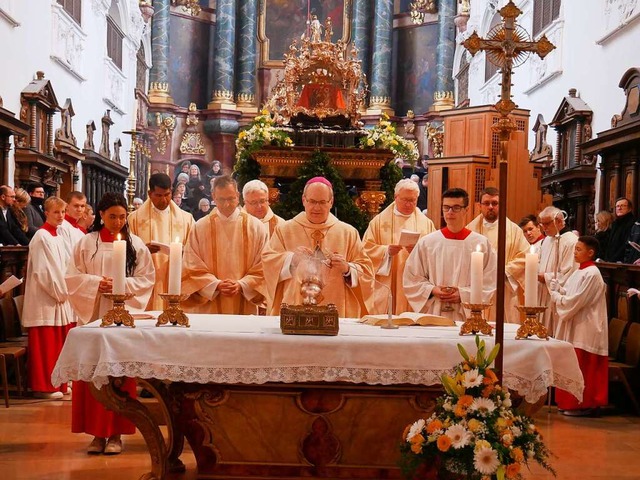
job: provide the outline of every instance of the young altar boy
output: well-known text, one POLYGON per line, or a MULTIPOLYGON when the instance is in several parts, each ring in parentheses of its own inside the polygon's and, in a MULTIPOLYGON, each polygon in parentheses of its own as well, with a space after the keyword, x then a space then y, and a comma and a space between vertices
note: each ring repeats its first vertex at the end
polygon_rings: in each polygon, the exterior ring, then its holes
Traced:
POLYGON ((606 405, 608 400, 608 329, 605 291, 606 287, 599 270, 594 263, 599 248, 598 241, 593 236, 580 236, 575 246, 574 255, 575 262, 579 264, 579 269, 573 272, 563 287, 553 280, 550 284, 551 291, 551 300, 557 311, 559 320, 554 333, 555 338, 573 343, 585 384, 582 402, 578 402, 573 396, 562 390, 556 391, 556 402, 559 409, 567 416, 583 416, 592 414, 598 407, 606 405))

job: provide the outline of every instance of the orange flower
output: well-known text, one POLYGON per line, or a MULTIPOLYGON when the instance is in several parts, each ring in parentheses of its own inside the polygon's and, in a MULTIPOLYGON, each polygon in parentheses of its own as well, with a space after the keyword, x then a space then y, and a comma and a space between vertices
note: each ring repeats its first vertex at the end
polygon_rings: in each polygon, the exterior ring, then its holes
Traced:
POLYGON ((483 396, 481 397, 487 398, 490 396, 494 389, 493 385, 487 385, 482 391, 481 395, 483 396))
POLYGON ((467 409, 458 403, 455 408, 454 410, 454 414, 459 417, 463 418, 465 417, 467 413, 467 409))
POLYGON ((515 478, 517 478, 521 468, 519 463, 513 463, 506 466, 506 478, 510 479, 515 478))
POLYGON ((514 461, 520 463, 524 461, 524 455, 522 449, 519 447, 514 447, 510 454, 514 461))
POLYGON ((415 443, 411 445, 411 449, 413 453, 418 454, 422 453, 422 444, 420 443, 415 443))
POLYGON ((434 433, 434 432, 443 428, 443 425, 441 421, 437 419, 434 419, 427 427, 427 433, 430 434, 434 433))
POLYGON ((458 400, 457 404, 461 406, 461 407, 468 408, 473 402, 473 397, 470 395, 462 395, 458 400))
POLYGON ((402 435, 402 438, 405 439, 406 439, 408 434, 410 430, 412 425, 410 423, 405 429, 402 435))
POLYGON ((498 379, 494 372, 490 369, 486 369, 484 375, 483 382, 486 384, 492 384, 497 383, 498 379))
POLYGON ((437 446, 440 451, 444 452, 448 451, 451 446, 451 439, 446 435, 441 435, 437 440, 437 446))

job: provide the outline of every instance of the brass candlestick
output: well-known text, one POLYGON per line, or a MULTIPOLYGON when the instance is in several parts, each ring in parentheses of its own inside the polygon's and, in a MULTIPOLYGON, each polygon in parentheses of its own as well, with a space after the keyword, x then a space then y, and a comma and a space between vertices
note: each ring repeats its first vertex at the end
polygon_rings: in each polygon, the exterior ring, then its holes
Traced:
POLYGON ((523 324, 518 329, 516 333, 515 339, 524 339, 536 334, 540 338, 547 340, 549 339, 547 328, 541 323, 538 316, 548 308, 544 306, 530 307, 521 305, 517 306, 518 310, 525 313, 525 319, 523 324))
POLYGON ((465 321, 461 327, 459 334, 461 335, 481 333, 492 337, 492 328, 483 316, 482 312, 492 305, 483 303, 479 304, 462 303, 463 307, 471 311, 470 317, 465 319, 465 321))
POLYGON ((175 325, 187 327, 190 327, 189 320, 187 316, 180 307, 180 303, 188 298, 188 295, 160 294, 161 298, 165 301, 166 308, 159 316, 156 325, 158 327, 170 323, 175 326, 175 325))
POLYGON ((134 293, 116 294, 110 293, 112 294, 103 294, 104 297, 112 301, 113 303, 112 309, 105 314, 102 319, 101 327, 106 327, 114 324, 117 326, 124 325, 135 329, 134 320, 130 313, 125 309, 125 301, 134 297, 134 293))

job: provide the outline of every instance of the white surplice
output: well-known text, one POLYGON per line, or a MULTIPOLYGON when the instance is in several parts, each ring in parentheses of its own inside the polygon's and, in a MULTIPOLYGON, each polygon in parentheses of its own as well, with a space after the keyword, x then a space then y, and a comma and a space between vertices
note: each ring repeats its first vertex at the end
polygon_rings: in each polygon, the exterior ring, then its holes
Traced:
MULTIPOLYGON (((101 241, 99 232, 93 232, 84 236, 75 247, 73 256, 67 269, 66 280, 70 301, 80 323, 84 324, 102 317, 105 312, 112 308, 112 302, 97 291, 103 276, 112 276, 112 267, 111 262, 114 243, 101 241)), ((136 265, 132 276, 126 278, 125 285, 125 292, 135 293, 133 297, 125 302, 130 307, 141 310, 145 308, 150 298, 155 280, 155 272, 151 255, 143 241, 137 236, 130 234, 132 244, 136 252, 136 265)))
POLYGON ((446 316, 455 320, 464 320, 464 312, 461 304, 451 304, 453 311, 447 312, 442 310, 444 303, 438 298, 432 295, 433 288, 437 286, 458 287, 462 303, 470 301, 470 273, 471 255, 479 244, 484 254, 483 285, 482 299, 484 303, 490 303, 496 286, 496 262, 495 253, 486 237, 471 231, 464 240, 447 239, 441 229, 425 236, 419 240, 406 262, 403 279, 404 290, 407 298, 414 311, 419 312, 446 316))

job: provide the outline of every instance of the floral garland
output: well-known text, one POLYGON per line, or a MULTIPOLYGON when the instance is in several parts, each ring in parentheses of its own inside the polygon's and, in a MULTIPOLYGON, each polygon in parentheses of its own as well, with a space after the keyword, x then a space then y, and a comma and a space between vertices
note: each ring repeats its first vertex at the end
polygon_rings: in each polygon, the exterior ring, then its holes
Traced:
POLYGON ((383 113, 380 118, 378 124, 372 128, 367 130, 366 136, 360 140, 360 148, 364 149, 369 148, 386 149, 392 151, 396 159, 401 158, 414 165, 419 157, 419 153, 417 143, 413 140, 408 140, 397 134, 395 125, 391 123, 387 114, 383 113))
POLYGON ((403 472, 407 478, 463 478, 487 480, 522 479, 521 470, 530 460, 534 460, 555 476, 555 471, 548 463, 549 451, 542 441, 541 435, 530 418, 516 413, 512 407, 509 391, 501 387, 495 374, 489 367, 497 355, 500 346, 496 345, 487 357, 485 353, 485 343, 476 336, 477 356, 469 356, 461 344, 457 344, 464 361, 455 367, 453 376, 443 375, 442 384, 446 393, 438 399, 436 410, 428 419, 420 419, 405 429, 401 451, 403 472))
POLYGON ((293 146, 294 144, 287 132, 282 129, 277 127, 268 110, 264 109, 256 116, 248 129, 240 131, 235 143, 236 147, 236 160, 239 161, 245 160, 265 145, 284 146, 293 146))

